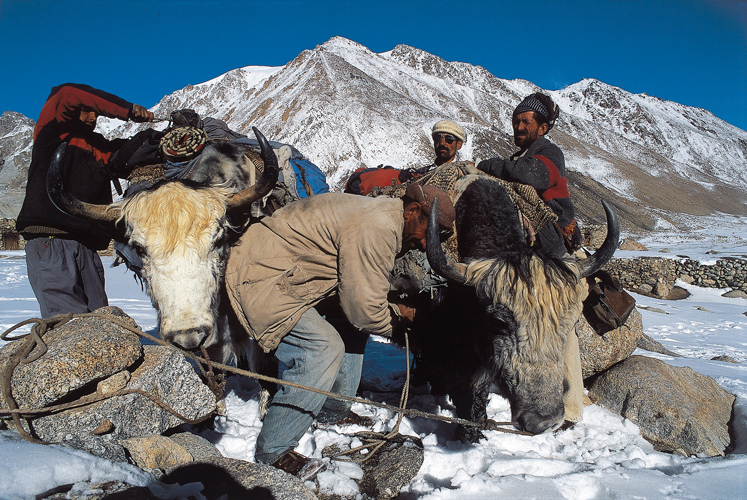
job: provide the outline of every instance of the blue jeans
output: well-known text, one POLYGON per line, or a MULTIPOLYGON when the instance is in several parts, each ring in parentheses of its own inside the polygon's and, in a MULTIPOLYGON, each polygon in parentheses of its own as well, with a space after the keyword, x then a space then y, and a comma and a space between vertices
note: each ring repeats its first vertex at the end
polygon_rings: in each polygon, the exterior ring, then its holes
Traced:
MULTIPOLYGON (((354 396, 360 379, 363 358, 362 354, 345 355, 345 345, 338 332, 312 307, 304 313, 294 327, 281 341, 275 353, 276 358, 288 368, 281 373, 281 380, 287 381, 322 390, 354 396)), ((270 464, 297 446, 300 440, 324 406, 324 415, 337 420, 339 415, 347 416, 351 403, 332 399, 320 394, 302 389, 282 385, 274 397, 257 440, 255 461, 270 464)))

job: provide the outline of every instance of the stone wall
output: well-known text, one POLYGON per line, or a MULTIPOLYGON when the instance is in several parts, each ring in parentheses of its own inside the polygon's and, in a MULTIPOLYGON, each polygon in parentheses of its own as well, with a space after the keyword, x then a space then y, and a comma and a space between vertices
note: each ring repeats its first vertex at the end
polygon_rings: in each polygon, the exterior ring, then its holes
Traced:
POLYGON ((747 292, 747 261, 735 258, 728 258, 718 259, 715 265, 703 265, 698 261, 690 259, 671 259, 659 257, 641 257, 632 259, 613 258, 604 268, 617 277, 625 288, 639 290, 661 296, 666 296, 666 289, 672 287, 678 278, 686 283, 708 288, 730 288, 747 292))

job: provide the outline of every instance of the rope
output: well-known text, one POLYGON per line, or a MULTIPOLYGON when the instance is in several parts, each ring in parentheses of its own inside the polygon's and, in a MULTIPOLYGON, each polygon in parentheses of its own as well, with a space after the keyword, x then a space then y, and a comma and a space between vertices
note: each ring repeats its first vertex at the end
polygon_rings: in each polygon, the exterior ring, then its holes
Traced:
POLYGON ((347 396, 309 387, 216 362, 210 360, 202 347, 203 358, 134 327, 113 316, 98 313, 70 314, 53 316, 46 320, 35 318, 17 324, 0 335, 0 339, 10 341, 26 339, 26 344, 15 354, 11 358, 0 376, 0 382, 4 398, 9 409, 5 410, 0 409, 0 415, 4 414, 12 416, 17 429, 24 439, 39 444, 52 444, 34 438, 23 430, 20 420, 21 416, 57 413, 70 408, 88 405, 111 397, 129 394, 142 394, 173 415, 190 424, 198 423, 210 417, 212 413, 198 420, 191 420, 175 411, 155 395, 138 389, 124 389, 105 395, 97 394, 83 397, 73 402, 36 409, 19 408, 12 397, 10 381, 13 371, 18 364, 33 362, 46 352, 46 346, 42 339, 43 334, 50 329, 63 324, 74 318, 94 317, 107 320, 122 328, 159 345, 170 347, 196 363, 202 375, 208 382, 208 386, 217 398, 221 398, 225 382, 223 374, 215 375, 214 368, 256 379, 318 393, 326 396, 392 411, 398 414, 397 422, 392 430, 385 434, 369 432, 362 432, 355 435, 370 442, 356 448, 337 453, 334 458, 368 448, 373 447, 373 451, 361 460, 337 458, 340 460, 362 462, 374 455, 380 448, 399 433, 399 427, 404 416, 425 418, 488 430, 531 436, 530 433, 499 427, 516 424, 512 422, 496 422, 490 419, 476 422, 456 417, 448 417, 406 408, 406 403, 409 397, 410 368, 409 363, 409 337, 405 336, 407 357, 406 379, 400 399, 400 405, 396 406, 351 396, 347 396), (20 327, 34 322, 30 335, 8 338, 8 334, 20 327), (36 346, 40 347, 40 351, 29 357, 36 346))

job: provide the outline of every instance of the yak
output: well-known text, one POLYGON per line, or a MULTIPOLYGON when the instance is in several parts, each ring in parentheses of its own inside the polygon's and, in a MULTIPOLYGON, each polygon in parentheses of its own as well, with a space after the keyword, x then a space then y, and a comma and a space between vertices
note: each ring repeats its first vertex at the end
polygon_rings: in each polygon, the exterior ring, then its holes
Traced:
MULTIPOLYGON (((456 217, 455 226, 460 262, 456 262, 444 253, 438 237, 437 207, 431 208, 427 238, 427 258, 432 268, 449 281, 437 303, 413 325, 411 342, 418 355, 418 369, 431 384, 433 392, 450 395, 458 417, 477 422, 487 419, 486 407, 491 387, 505 394, 510 402, 513 422, 521 430, 535 434, 559 427, 564 422, 564 404, 563 355, 566 338, 580 316, 588 288, 585 278, 601 268, 613 255, 619 239, 617 218, 606 202, 602 201, 607 216, 608 230, 606 240, 596 253, 586 260, 559 259, 545 255, 527 245, 519 215, 505 188, 496 179, 483 175, 467 175, 457 182, 456 191, 461 194, 455 202, 456 217)), ((483 435, 477 428, 458 427, 459 438, 476 443, 483 435)))
POLYGON ((187 349, 206 347, 211 358, 223 362, 233 361, 245 353, 249 344, 249 336, 236 319, 225 292, 224 275, 231 244, 238 240, 241 230, 249 219, 249 207, 274 189, 279 170, 277 157, 266 139, 257 129, 253 128, 260 145, 264 169, 258 181, 250 186, 254 166, 246 156, 248 146, 229 142, 208 146, 193 168, 192 180, 164 181, 135 193, 112 205, 95 205, 79 201, 64 189, 61 166, 66 145, 60 145, 50 166, 47 182, 49 196, 59 209, 69 214, 98 221, 114 227, 114 238, 133 248, 142 264, 139 272, 158 315, 159 331, 163 339, 187 349))

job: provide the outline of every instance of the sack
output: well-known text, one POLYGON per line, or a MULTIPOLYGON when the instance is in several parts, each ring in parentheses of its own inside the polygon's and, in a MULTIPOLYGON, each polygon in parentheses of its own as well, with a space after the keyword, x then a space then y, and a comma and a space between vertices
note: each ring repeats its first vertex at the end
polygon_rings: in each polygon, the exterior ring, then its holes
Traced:
POLYGON ((362 167, 355 171, 346 182, 345 193, 362 195, 366 196, 375 188, 380 188, 393 187, 407 182, 421 175, 416 172, 411 170, 402 170, 387 166, 381 165, 375 168, 370 168, 362 167))
POLYGON ((590 288, 588 297, 584 302, 584 315, 591 326, 600 334, 620 327, 624 324, 635 306, 635 299, 623 289, 618 280, 606 271, 599 270, 588 278, 590 288))
POLYGON ((294 171, 296 179, 296 190, 300 198, 306 198, 318 194, 329 192, 329 187, 326 181, 326 176, 320 168, 306 158, 291 156, 289 161, 294 171))

